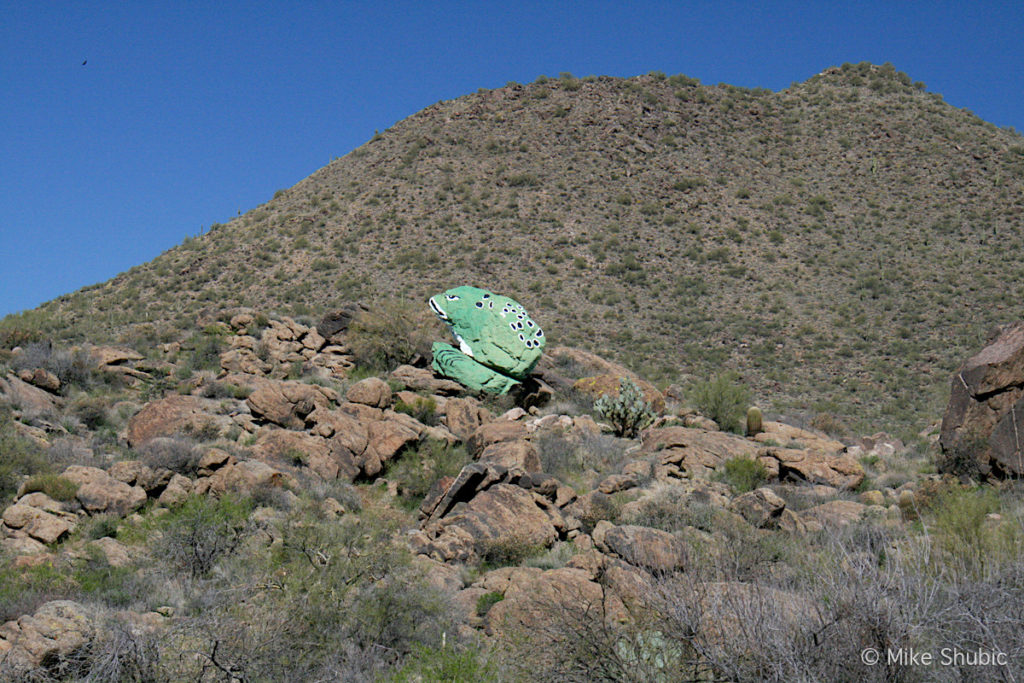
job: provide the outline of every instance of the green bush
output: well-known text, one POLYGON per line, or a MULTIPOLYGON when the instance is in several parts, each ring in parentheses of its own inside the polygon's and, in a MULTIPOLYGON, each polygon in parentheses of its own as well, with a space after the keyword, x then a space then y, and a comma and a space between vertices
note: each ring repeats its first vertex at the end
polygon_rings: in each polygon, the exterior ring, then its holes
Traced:
POLYGON ((767 472, 763 464, 750 458, 740 456, 728 460, 724 463, 724 467, 720 473, 721 480, 728 484, 739 493, 744 493, 754 490, 767 480, 767 472))
POLYGON ((393 408, 397 412, 408 414, 424 424, 433 426, 438 424, 438 417, 436 414, 437 403, 431 398, 427 397, 417 397, 411 405, 399 399, 393 408))
POLYGON ((491 607, 504 599, 504 595, 500 592, 496 591, 492 591, 482 595, 477 599, 476 606, 476 612, 478 616, 485 616, 491 607))
POLYGON ((57 501, 70 501, 74 499, 79 487, 77 483, 58 475, 52 474, 40 474, 30 477, 24 484, 24 493, 41 492, 57 501))
POLYGON ((226 495, 218 499, 201 496, 195 496, 187 500, 183 505, 160 518, 159 526, 162 534, 156 542, 155 556, 159 556, 175 568, 188 574, 194 579, 207 576, 220 559, 233 552, 248 533, 248 516, 252 509, 252 501, 226 495))
POLYGON ((431 648, 420 646, 415 649, 401 670, 397 672, 391 680, 397 683, 417 683, 421 681, 466 682, 470 681, 484 683, 500 680, 495 666, 486 660, 482 652, 475 648, 448 647, 444 648, 431 648))
POLYGON ((594 403, 594 408, 600 417, 610 423, 617 436, 631 438, 636 436, 654 421, 655 414, 649 403, 644 401, 640 388, 630 378, 624 377, 620 379, 619 392, 617 396, 604 395, 594 403))
POLYGON ((482 539, 477 541, 475 548, 483 567, 494 568, 508 566, 519 566, 525 559, 539 555, 544 552, 544 546, 517 535, 513 535, 492 539, 482 539))
POLYGON ((51 466, 41 448, 28 439, 22 437, 16 433, 9 413, 0 410, 0 505, 5 505, 17 491, 22 476, 39 474, 48 472, 51 466))
POLYGON ((735 372, 727 371, 706 382, 697 382, 691 391, 691 400, 698 411, 714 420, 723 430, 742 434, 746 415, 746 410, 750 402, 750 394, 746 388, 738 383, 739 376, 735 372))
POLYGON ((425 358, 429 356, 433 341, 442 337, 444 333, 428 307, 416 302, 394 299, 381 301, 369 311, 361 313, 351 323, 347 331, 347 339, 357 363, 381 371, 389 371, 402 364, 411 362, 417 355, 425 358))
POLYGON ((455 476, 469 460, 465 447, 461 445, 454 446, 442 441, 427 439, 414 450, 407 450, 398 459, 391 462, 385 474, 388 479, 399 484, 399 503, 408 510, 416 510, 435 481, 445 476, 455 476))

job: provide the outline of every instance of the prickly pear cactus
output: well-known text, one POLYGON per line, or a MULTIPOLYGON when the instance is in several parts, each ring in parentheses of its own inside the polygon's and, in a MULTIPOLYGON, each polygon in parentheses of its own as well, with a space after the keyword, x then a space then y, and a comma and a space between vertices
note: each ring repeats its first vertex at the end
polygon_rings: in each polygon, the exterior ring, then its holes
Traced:
POLYGON ((461 286, 431 297, 428 303, 436 315, 449 326, 458 345, 458 350, 446 344, 435 343, 433 367, 436 371, 473 389, 503 394, 529 374, 541 357, 545 343, 544 332, 529 316, 523 307, 508 297, 496 295, 486 290, 468 286, 461 286))

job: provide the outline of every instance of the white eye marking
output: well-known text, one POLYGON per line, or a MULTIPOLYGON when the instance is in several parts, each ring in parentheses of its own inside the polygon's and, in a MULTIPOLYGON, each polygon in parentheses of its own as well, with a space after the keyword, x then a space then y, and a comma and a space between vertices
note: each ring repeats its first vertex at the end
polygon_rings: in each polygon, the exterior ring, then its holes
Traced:
POLYGON ((446 295, 446 299, 450 301, 453 301, 460 300, 460 296, 458 295, 446 295))

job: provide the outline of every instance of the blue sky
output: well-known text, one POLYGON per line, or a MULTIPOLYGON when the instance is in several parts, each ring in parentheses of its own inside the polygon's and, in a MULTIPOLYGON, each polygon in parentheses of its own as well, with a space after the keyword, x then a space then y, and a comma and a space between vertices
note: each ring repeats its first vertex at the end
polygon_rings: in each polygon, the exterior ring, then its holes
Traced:
POLYGON ((1020 2, 567 2, 208 2, 0 2, 0 315, 26 309, 144 262, 212 224, 249 210, 402 119, 435 102, 513 81, 528 82, 543 74, 630 76, 655 70, 697 77, 703 82, 781 89, 841 62, 890 62, 955 105, 999 125, 1024 130, 1024 5, 1020 2))

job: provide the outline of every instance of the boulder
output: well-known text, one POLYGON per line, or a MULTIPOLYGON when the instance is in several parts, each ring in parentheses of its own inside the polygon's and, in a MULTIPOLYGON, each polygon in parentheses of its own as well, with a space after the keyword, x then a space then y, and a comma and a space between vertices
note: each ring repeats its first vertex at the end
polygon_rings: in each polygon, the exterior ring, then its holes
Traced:
POLYGON ((15 504, 5 509, 2 514, 3 524, 6 529, 19 530, 29 537, 41 543, 49 545, 54 543, 68 535, 73 527, 67 520, 53 513, 25 504, 15 504))
POLYGON ((808 530, 814 531, 824 528, 836 528, 860 521, 871 509, 870 507, 858 502, 842 500, 834 500, 813 507, 798 513, 808 530))
MULTIPOLYGON (((291 467, 306 467, 325 480, 342 479, 351 482, 359 473, 360 469, 357 463, 357 454, 350 450, 341 439, 328 439, 310 434, 281 429, 265 428, 258 433, 257 440, 253 448, 253 457, 279 469, 285 469, 291 467)), ((366 451, 364 441, 358 455, 366 451)))
POLYGON ((466 441, 467 449, 472 456, 477 457, 490 445, 502 442, 524 439, 529 435, 527 425, 521 422, 496 421, 482 425, 475 430, 466 441))
POLYGON ((368 307, 362 304, 352 303, 326 313, 316 327, 316 331, 324 338, 332 341, 344 333, 353 320, 362 312, 369 311, 368 307))
POLYGON ((142 487, 129 485, 116 479, 103 470, 94 467, 78 466, 70 466, 60 475, 78 484, 76 498, 87 512, 94 514, 110 513, 124 516, 145 504, 147 497, 146 492, 142 487))
POLYGON ((865 478, 863 467, 851 456, 844 454, 826 454, 819 451, 784 448, 767 448, 764 454, 778 462, 778 476, 780 480, 792 479, 830 486, 838 489, 855 490, 865 478))
POLYGON ((786 506, 785 501, 777 495, 770 489, 762 487, 739 496, 731 502, 730 508, 739 514, 754 527, 762 528, 771 526, 782 513, 786 506))
POLYGON ((464 441, 468 440, 475 430, 482 425, 493 420, 493 417, 489 411, 480 405, 478 400, 471 398, 451 398, 446 401, 443 408, 444 420, 448 430, 464 441))
POLYGON ((662 466, 672 466, 691 475, 706 475, 721 466, 728 460, 739 457, 757 459, 762 449, 759 445, 742 437, 728 433, 701 429, 674 426, 647 429, 643 432, 641 454, 658 454, 662 466))
POLYGON ((647 527, 630 525, 616 526, 607 521, 603 520, 597 523, 591 535, 597 548, 607 554, 620 558, 631 565, 655 572, 669 572, 683 570, 687 563, 686 548, 680 540, 668 532, 647 527))
POLYGON ((37 368, 33 370, 24 370, 17 375, 22 380, 51 393, 57 393, 61 387, 61 383, 58 377, 52 373, 42 368, 37 368))
POLYGON ((396 419, 389 419, 370 423, 367 427, 369 446, 384 462, 390 460, 404 448, 417 442, 419 437, 418 433, 407 425, 396 419))
POLYGON ((10 404, 26 415, 49 415, 55 412, 57 408, 63 405, 63 400, 47 391, 26 382, 13 373, 9 373, 5 378, 0 378, 0 392, 10 404))
POLYGON ((346 394, 346 398, 349 402, 366 405, 382 409, 390 405, 392 398, 392 390, 386 382, 376 377, 370 377, 359 381, 352 385, 346 394))
POLYGON ((527 546, 544 547, 550 546, 558 535, 551 516, 539 506, 533 494, 518 486, 501 483, 478 493, 462 507, 454 509, 437 522, 427 522, 423 528, 424 540, 418 549, 422 553, 442 561, 477 562, 481 551, 493 544, 522 544, 527 546))
POLYGON ((0 673, 12 676, 7 680, 18 680, 20 676, 29 670, 71 655, 88 643, 94 634, 94 624, 91 616, 81 604, 72 601, 61 600, 48 602, 39 607, 34 614, 23 616, 0 625, 0 662, 4 666, 0 673))
POLYGON ((538 473, 542 470, 537 448, 531 443, 523 439, 505 441, 488 445, 476 458, 482 463, 491 463, 503 466, 508 469, 520 469, 529 473, 538 473))
POLYGON ((465 388, 460 384, 452 380, 436 376, 432 371, 407 365, 401 365, 390 373, 389 378, 403 385, 408 389, 415 391, 424 391, 428 393, 449 396, 455 396, 465 393, 465 388))
POLYGON ((985 477, 1010 478, 1024 476, 1024 323, 1017 323, 1001 329, 982 350, 964 362, 952 379, 950 400, 942 421, 940 443, 944 456, 940 466, 942 470, 957 473, 977 473, 985 477))
POLYGON ((220 430, 226 430, 232 425, 229 417, 217 414, 219 407, 218 401, 191 396, 173 394, 161 399, 148 403, 134 416, 130 419, 127 428, 127 438, 130 446, 136 448, 157 437, 167 437, 189 432, 200 432, 208 430, 211 424, 220 430))
POLYGON ((280 381, 264 380, 258 384, 256 389, 247 397, 246 402, 253 415, 288 429, 304 429, 308 416, 320 407, 329 407, 331 395, 321 387, 294 381, 280 381))
POLYGON ((243 495, 250 495, 262 488, 295 488, 298 484, 293 477, 257 460, 253 459, 241 461, 222 467, 208 477, 197 480, 194 486, 194 493, 220 495, 228 491, 243 495))
POLYGON ((441 375, 452 378, 473 389, 502 394, 518 382, 526 378, 541 357, 546 341, 543 331, 529 316, 524 308, 514 300, 476 287, 460 286, 429 298, 429 306, 441 321, 448 325, 458 344, 458 349, 446 344, 438 343, 433 344, 433 368, 441 375))

